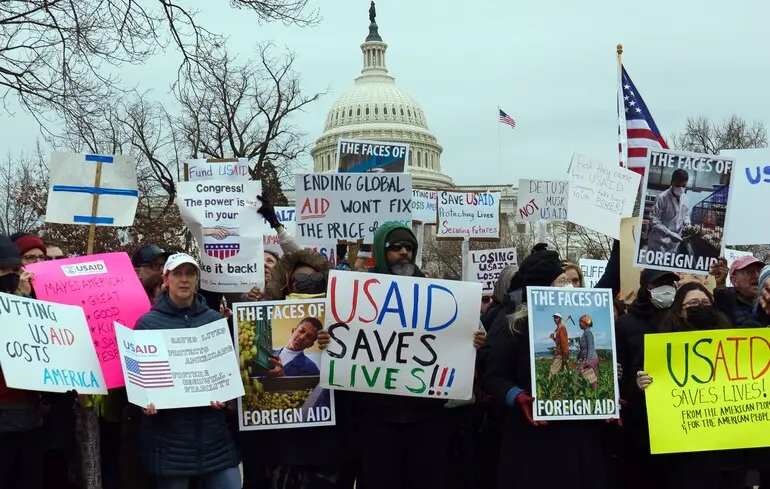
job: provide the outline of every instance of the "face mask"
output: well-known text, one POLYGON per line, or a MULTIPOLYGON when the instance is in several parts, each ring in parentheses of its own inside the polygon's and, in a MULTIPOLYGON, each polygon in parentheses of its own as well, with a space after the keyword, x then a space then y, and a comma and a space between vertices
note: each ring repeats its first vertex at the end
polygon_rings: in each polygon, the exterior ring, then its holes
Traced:
POLYGON ((682 187, 672 187, 672 191, 675 196, 680 196, 684 194, 684 190, 686 190, 682 187))
POLYGON ((574 288, 574 285, 572 283, 568 283, 566 284, 561 286, 560 288, 574 288))
POLYGON ((676 294, 676 290, 675 286, 665 285, 650 290, 651 301, 654 307, 661 309, 667 309, 672 305, 676 294))
POLYGON ((19 286, 20 278, 16 273, 11 273, 0 277, 0 292, 3 292, 11 294, 15 294, 19 286))
POLYGON ((713 307, 707 306, 699 306, 695 307, 689 308, 685 311, 685 321, 698 330, 704 330, 715 329, 717 326, 717 312, 713 307))

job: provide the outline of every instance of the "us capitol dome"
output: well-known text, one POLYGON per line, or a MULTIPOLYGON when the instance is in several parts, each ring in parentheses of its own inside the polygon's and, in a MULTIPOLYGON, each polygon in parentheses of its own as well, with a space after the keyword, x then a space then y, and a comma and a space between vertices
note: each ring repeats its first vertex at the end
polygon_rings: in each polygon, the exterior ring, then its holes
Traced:
POLYGON ((376 15, 373 3, 369 13, 370 18, 369 35, 360 47, 363 55, 363 67, 353 86, 338 99, 327 115, 323 134, 318 138, 311 152, 315 172, 335 172, 337 163, 336 154, 338 139, 343 138, 408 143, 410 147, 409 170, 413 178, 413 187, 441 188, 454 186, 451 178, 441 172, 440 159, 443 149, 438 143, 437 139, 429 130, 425 114, 419 104, 408 93, 396 86, 394 77, 389 75, 386 63, 387 44, 380 37, 375 19, 376 15))

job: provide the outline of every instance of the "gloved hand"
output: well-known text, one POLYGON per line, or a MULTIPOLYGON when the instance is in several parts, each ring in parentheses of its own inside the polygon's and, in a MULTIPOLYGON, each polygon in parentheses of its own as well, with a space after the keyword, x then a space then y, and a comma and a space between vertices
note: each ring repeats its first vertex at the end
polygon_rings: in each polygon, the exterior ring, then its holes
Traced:
POLYGON ((276 215, 275 210, 272 204, 266 197, 262 196, 257 196, 257 199, 262 203, 261 207, 257 211, 270 225, 273 229, 277 229, 281 224, 278 220, 276 215))
POLYGON ((534 426, 548 425, 546 421, 534 421, 532 413, 532 407, 535 400, 526 392, 522 392, 517 395, 514 402, 518 405, 526 419, 534 426))

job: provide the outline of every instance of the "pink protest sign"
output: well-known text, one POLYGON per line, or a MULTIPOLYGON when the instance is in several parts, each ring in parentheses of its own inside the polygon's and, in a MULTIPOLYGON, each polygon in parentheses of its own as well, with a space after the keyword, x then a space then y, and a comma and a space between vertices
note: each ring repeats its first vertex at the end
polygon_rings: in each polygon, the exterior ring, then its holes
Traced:
POLYGON ((150 310, 150 303, 144 290, 126 253, 108 253, 32 264, 24 268, 34 273, 33 285, 37 299, 62 304, 80 306, 84 311, 97 355, 108 389, 125 386, 113 322, 114 321, 132 329, 139 317, 150 310))

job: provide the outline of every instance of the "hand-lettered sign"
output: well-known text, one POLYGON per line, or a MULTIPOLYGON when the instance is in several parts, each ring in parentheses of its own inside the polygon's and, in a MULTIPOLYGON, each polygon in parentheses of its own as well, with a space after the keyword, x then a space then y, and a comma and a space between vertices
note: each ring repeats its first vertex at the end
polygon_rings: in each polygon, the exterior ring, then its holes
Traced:
POLYGON ((409 150, 409 145, 405 143, 400 143, 346 139, 339 139, 337 148, 338 168, 339 173, 349 172, 354 173, 378 172, 403 173, 408 166, 409 150))
POLYGON ((607 260, 586 259, 582 258, 578 261, 583 275, 586 288, 594 288, 596 284, 601 278, 603 275, 608 262, 607 260))
POLYGON ((717 330, 645 335, 644 369, 654 380, 645 391, 649 424, 651 453, 656 454, 766 447, 770 444, 770 332, 767 328, 717 330))
POLYGON ((436 224, 437 220, 437 193, 435 190, 413 189, 412 194, 412 221, 416 223, 429 224, 436 224))
POLYGON ((113 322, 117 322, 129 328, 133 328, 138 318, 150 310, 150 302, 126 253, 109 253, 38 263, 25 267, 34 274, 33 286, 38 299, 81 307, 85 313, 93 342, 108 389, 124 386, 113 322))
POLYGON ((212 402, 224 402, 245 395, 239 374, 236 356, 226 320, 222 319, 203 326, 193 328, 161 330, 142 330, 134 331, 119 324, 115 324, 128 399, 133 404, 144 407, 152 403, 158 409, 168 409, 207 406, 212 402))
POLYGON ((411 175, 398 173, 342 173, 334 174, 313 173, 309 174, 297 174, 295 182, 295 202, 297 221, 297 243, 312 245, 319 243, 335 242, 340 240, 354 242, 361 240, 367 244, 371 244, 376 230, 382 223, 395 221, 411 227, 411 175))
POLYGON ((80 394, 107 394, 107 389, 82 308, 46 302, 0 293, 0 362, 7 386, 15 388, 34 391, 53 392, 76 391, 80 394))
POLYGON ((481 192, 477 193, 469 192, 464 193, 458 192, 438 191, 438 213, 437 238, 463 238, 498 239, 500 235, 500 212, 501 192, 481 192))
POLYGON ((245 181, 250 180, 249 161, 245 158, 223 160, 193 159, 185 160, 184 166, 185 172, 185 181, 192 181, 223 180, 238 181, 245 181))
POLYGON ((138 203, 138 190, 134 157, 119 155, 112 156, 53 152, 51 157, 49 189, 45 220, 46 222, 66 224, 94 224, 102 226, 132 226, 138 203), (96 215, 92 217, 93 196, 98 195, 98 207, 96 215), (96 177, 98 164, 102 165, 98 181, 96 177))
POLYGON ((472 337, 478 326, 482 284, 332 270, 329 275, 329 291, 326 298, 325 324, 332 341, 322 355, 321 386, 334 389, 439 399, 471 399, 475 357, 472 337))
POLYGON ((563 221, 567 220, 568 194, 568 181, 550 180, 539 180, 519 179, 517 202, 517 218, 524 221, 537 221, 542 220, 563 221))
POLYGON ((501 271, 508 266, 517 266, 517 254, 515 248, 506 248, 504 249, 474 250, 470 252, 465 280, 478 282, 482 284, 484 293, 492 293, 501 271))
POLYGON ((770 229, 763 225, 752 225, 749 216, 753 215, 757 209, 766 209, 770 204, 770 148, 757 148, 753 149, 727 150, 720 151, 720 156, 735 157, 735 167, 733 173, 724 233, 724 244, 729 246, 740 245, 764 244, 770 242, 770 229))

